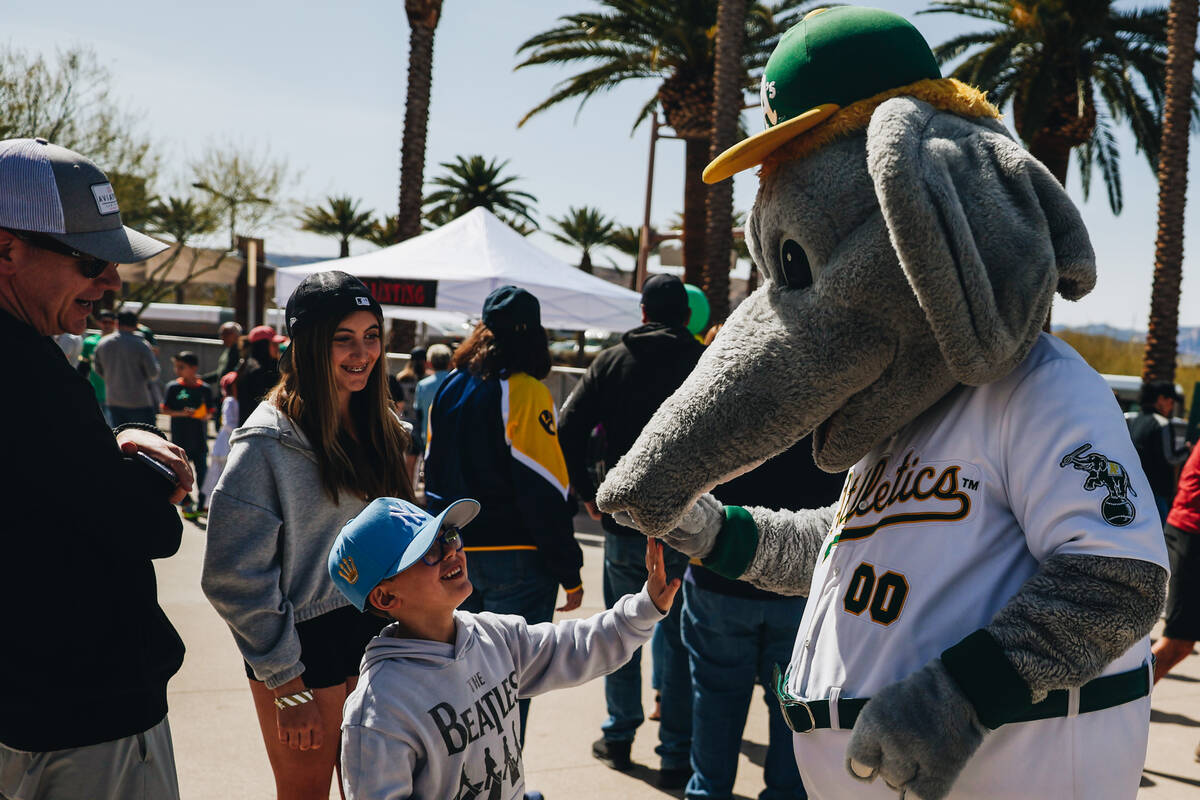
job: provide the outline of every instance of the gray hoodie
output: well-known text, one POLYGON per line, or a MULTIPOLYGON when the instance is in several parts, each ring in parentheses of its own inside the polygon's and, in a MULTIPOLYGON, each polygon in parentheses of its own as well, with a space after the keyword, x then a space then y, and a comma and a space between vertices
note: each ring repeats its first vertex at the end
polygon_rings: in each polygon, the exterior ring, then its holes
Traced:
POLYGON ((264 401, 230 438, 231 451, 210 503, 202 587, 210 602, 230 627, 242 655, 268 688, 274 688, 304 673, 295 624, 350 604, 329 579, 325 560, 341 527, 365 507, 366 501, 343 491, 335 505, 321 484, 316 457, 305 435, 280 411, 264 401))
POLYGON ((611 609, 587 619, 529 625, 520 616, 455 612, 456 643, 396 638, 396 625, 391 625, 369 643, 362 663, 360 681, 344 706, 342 742, 342 778, 347 800, 399 800, 403 798, 504 800, 521 799, 525 791, 516 700, 580 684, 618 669, 652 635, 655 624, 663 618, 644 589, 636 595, 624 595, 611 609))

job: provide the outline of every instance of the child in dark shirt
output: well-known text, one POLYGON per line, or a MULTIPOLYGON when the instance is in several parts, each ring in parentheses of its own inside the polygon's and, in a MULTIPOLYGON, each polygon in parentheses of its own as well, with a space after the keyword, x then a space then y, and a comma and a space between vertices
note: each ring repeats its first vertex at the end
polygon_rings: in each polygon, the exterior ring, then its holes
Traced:
POLYGON ((196 353, 189 351, 182 351, 174 356, 173 363, 177 379, 166 387, 165 395, 161 408, 162 412, 171 417, 170 432, 172 441, 184 449, 194 466, 198 500, 193 504, 190 494, 182 500, 183 515, 186 519, 195 520, 205 511, 205 496, 199 487, 203 487, 207 466, 207 420, 215 410, 211 390, 197 375, 199 362, 196 353))

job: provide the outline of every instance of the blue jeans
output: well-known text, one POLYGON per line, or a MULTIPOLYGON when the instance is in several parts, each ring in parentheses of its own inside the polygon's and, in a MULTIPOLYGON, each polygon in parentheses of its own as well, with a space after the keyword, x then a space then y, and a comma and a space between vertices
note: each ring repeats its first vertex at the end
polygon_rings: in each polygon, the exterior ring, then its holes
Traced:
MULTIPOLYGON (((533 550, 503 550, 499 551, 467 551, 468 576, 474 591, 459 607, 474 614, 485 611, 501 614, 518 614, 531 624, 552 621, 557 595, 557 581, 548 570, 540 554, 533 550)), ((523 746, 530 703, 529 699, 521 699, 519 703, 521 745, 523 746)))
MULTIPOLYGON (((660 743, 656 749, 664 769, 683 769, 688 767, 691 737, 691 686, 687 654, 680 639, 681 604, 677 600, 668 616, 658 624, 656 647, 661 653, 661 675, 662 717, 659 730, 660 743)), ((640 656, 640 647, 628 663, 605 678, 605 695, 609 717, 601 726, 605 739, 612 741, 632 741, 636 730, 643 720, 640 656)), ((605 533, 604 598, 606 607, 611 608, 622 595, 639 592, 647 578, 645 562, 646 539, 640 535, 630 536, 605 533)), ((668 580, 683 576, 688 557, 664 547, 664 558, 668 580)))
POLYGON ((662 676, 664 668, 662 654, 664 645, 663 638, 665 635, 661 626, 656 626, 650 643, 652 664, 651 669, 651 688, 660 694, 662 685, 662 676))
MULTIPOLYGON (((756 599, 734 597, 712 592, 685 581, 683 589, 683 641, 689 653, 693 691, 693 729, 691 755, 692 776, 685 791, 688 798, 730 798, 733 789, 743 730, 756 681, 769 687, 773 664, 787 667, 805 604, 804 598, 756 599)), ((794 800, 807 798, 795 761, 791 731, 786 725, 769 688, 765 694, 769 718, 769 741, 764 767, 764 788, 759 800, 794 800)))
POLYGON ((137 408, 129 408, 114 406, 107 406, 111 419, 112 426, 117 427, 126 423, 141 423, 153 425, 156 423, 156 409, 152 406, 137 408))

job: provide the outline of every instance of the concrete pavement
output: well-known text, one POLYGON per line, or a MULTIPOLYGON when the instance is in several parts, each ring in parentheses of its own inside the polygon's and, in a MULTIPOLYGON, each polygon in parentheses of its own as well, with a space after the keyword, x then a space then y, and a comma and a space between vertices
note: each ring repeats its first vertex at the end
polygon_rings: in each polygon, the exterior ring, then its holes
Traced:
MULTIPOLYGON (((179 555, 157 563, 160 601, 189 648, 184 666, 169 686, 170 717, 183 800, 267 800, 274 797, 274 787, 239 655, 226 626, 204 598, 199 585, 204 543, 204 530, 186 521, 184 539, 179 555)), ((656 723, 645 723, 633 747, 634 770, 626 775, 608 769, 590 756, 590 746, 605 715, 602 681, 596 681, 576 688, 551 693, 533 701, 524 757, 528 788, 542 791, 549 800, 647 799, 682 796, 682 792, 666 792, 654 786, 658 761, 653 752, 657 737, 656 723)), ((1150 744, 1139 800, 1194 800, 1200 787, 1200 763, 1193 761, 1193 751, 1200 739, 1200 658, 1192 656, 1158 686, 1155 692, 1150 744)), ((766 710, 760 689, 752 703, 740 757, 735 798, 755 798, 763 788, 761 767, 767 742, 766 710)), ((578 615, 590 615, 602 609, 601 575, 602 551, 596 538, 583 533, 585 598, 578 615)), ((648 674, 649 658, 643 658, 644 694, 647 711, 652 703, 648 674)))

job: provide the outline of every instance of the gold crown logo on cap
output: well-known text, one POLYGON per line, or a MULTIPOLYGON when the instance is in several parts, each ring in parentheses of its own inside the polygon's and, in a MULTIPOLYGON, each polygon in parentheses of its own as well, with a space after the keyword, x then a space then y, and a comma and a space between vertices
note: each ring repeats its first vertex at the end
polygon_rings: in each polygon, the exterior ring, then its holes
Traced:
POLYGON ((339 563, 338 572, 340 576, 350 584, 355 584, 358 579, 358 574, 357 569, 352 558, 348 556, 344 556, 339 563))

